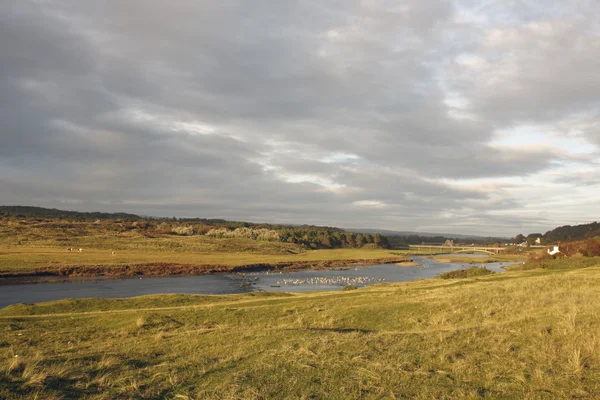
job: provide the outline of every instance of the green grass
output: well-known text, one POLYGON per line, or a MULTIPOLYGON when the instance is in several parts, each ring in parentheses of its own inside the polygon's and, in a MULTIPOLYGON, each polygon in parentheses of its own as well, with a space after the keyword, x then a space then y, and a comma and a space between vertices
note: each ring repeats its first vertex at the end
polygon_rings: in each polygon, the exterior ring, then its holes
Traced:
POLYGON ((74 399, 227 398, 261 399, 268 398, 423 398, 598 398, 600 394, 600 265, 583 268, 560 268, 513 272, 455 280, 425 280, 407 283, 385 284, 344 292, 289 294, 256 293, 227 296, 151 296, 114 300, 81 299, 31 305, 17 305, 0 310, 0 398, 74 399))

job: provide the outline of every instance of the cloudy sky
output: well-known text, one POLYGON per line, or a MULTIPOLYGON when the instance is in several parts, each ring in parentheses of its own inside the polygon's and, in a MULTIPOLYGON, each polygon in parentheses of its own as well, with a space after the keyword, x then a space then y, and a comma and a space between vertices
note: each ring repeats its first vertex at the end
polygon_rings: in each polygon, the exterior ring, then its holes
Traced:
POLYGON ((599 218, 600 179, 600 4, 597 0, 407 1, 347 0, 177 1, 139 0, 84 1, 78 0, 5 0, 0 3, 0 204, 32 205, 86 211, 122 211, 158 216, 223 217, 229 219, 423 231, 503 235, 544 231, 559 225, 591 222, 599 218))

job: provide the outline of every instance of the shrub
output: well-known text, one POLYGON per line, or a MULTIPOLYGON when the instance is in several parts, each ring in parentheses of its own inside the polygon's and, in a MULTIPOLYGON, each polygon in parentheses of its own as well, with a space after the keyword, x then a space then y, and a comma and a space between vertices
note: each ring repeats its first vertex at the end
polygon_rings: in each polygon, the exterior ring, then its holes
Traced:
POLYGON ((172 227, 172 232, 178 235, 186 236, 190 236, 194 234, 194 230, 192 226, 178 226, 173 228, 172 227))
POLYGON ((479 267, 476 266, 460 270, 456 270, 444 273, 439 276, 439 278, 444 279, 459 279, 494 274, 494 272, 484 267, 479 267))
POLYGON ((256 240, 267 241, 280 241, 280 233, 274 230, 266 229, 265 228, 255 229, 245 227, 241 227, 234 230, 230 230, 225 228, 212 229, 206 233, 206 236, 214 237, 219 238, 244 238, 256 240))

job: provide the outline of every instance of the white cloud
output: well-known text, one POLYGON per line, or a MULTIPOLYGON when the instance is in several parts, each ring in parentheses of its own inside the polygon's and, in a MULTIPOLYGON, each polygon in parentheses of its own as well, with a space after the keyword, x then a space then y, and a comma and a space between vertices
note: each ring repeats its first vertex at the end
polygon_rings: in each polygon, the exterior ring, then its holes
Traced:
POLYGON ((360 200, 358 201, 354 201, 352 204, 359 207, 370 208, 376 208, 380 209, 382 208, 386 208, 387 206, 386 204, 380 201, 376 200, 360 200))

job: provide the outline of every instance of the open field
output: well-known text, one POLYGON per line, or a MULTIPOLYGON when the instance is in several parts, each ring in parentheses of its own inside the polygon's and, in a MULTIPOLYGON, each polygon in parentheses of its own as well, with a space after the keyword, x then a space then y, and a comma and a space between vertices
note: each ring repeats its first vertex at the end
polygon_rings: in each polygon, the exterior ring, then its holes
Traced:
POLYGON ((70 253, 61 249, 43 248, 15 248, 11 249, 0 249, 0 276, 45 274, 100 275, 104 274, 111 275, 133 271, 137 274, 160 275, 225 271, 232 269, 242 270, 246 267, 277 268, 312 268, 359 264, 372 264, 388 262, 402 262, 408 258, 379 249, 350 249, 310 250, 300 253, 287 255, 234 252, 208 252, 204 253, 188 252, 152 251, 131 250, 118 252, 114 255, 104 250, 88 249, 81 253, 76 252, 70 253))
POLYGON ((257 293, 228 296, 153 296, 114 300, 68 300, 31 306, 17 305, 0 310, 0 398, 87 399, 168 398, 190 399, 219 398, 597 398, 600 394, 600 260, 591 258, 587 268, 571 268, 559 263, 556 269, 521 271, 465 279, 433 280, 379 285, 353 291, 300 294, 279 294, 257 293))

